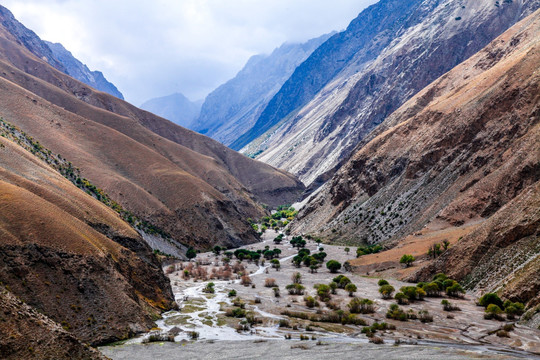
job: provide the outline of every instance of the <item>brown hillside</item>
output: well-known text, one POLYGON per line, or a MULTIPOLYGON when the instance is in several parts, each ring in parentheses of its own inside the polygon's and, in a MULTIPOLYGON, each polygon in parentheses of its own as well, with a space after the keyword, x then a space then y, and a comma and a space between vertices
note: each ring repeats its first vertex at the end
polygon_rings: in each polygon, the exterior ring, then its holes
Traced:
POLYGON ((179 242, 201 247, 216 243, 234 245, 256 241, 256 235, 245 220, 262 216, 265 212, 255 201, 272 204, 294 201, 303 189, 303 185, 288 174, 234 152, 210 139, 179 127, 150 113, 138 109, 110 95, 96 91, 56 70, 21 46, 5 28, 0 27, 0 60, 0 92, 0 115, 40 141, 45 147, 65 157, 81 170, 82 175, 107 192, 111 197, 140 218, 151 222, 164 230, 179 242), (158 136, 157 131, 164 133, 166 137, 158 136))
MULTIPOLYGON (((259 201, 273 206, 296 201, 303 189, 302 183, 286 172, 246 157, 207 137, 186 129, 106 93, 99 92, 55 69, 39 56, 37 57, 26 48, 21 45, 15 36, 4 27, 0 27, 0 58, 26 74, 18 74, 4 70, 1 75, 54 104, 76 114, 102 123, 139 141, 145 136, 139 127, 144 127, 166 139, 186 147, 198 153, 212 158, 228 172, 259 201), (27 74, 34 76, 56 87, 55 91, 30 77, 23 76, 27 74)), ((168 151, 158 148, 157 150, 166 155, 168 151)), ((206 181, 215 181, 210 177, 202 177, 206 181)), ((155 142, 147 142, 154 146, 155 142)), ((17 21, 12 19, 6 21, 17 21)))
POLYGON ((161 311, 173 307, 173 297, 168 280, 146 244, 138 234, 119 218, 116 213, 76 187, 51 168, 14 143, 0 136, 0 265, 0 281, 22 300, 62 325, 84 342, 100 343, 121 338, 152 327, 154 317, 161 311), (123 242, 136 250, 137 254, 119 244, 123 242))
MULTIPOLYGON (((540 60, 540 10, 536 12, 510 29, 473 57, 440 78, 409 101, 386 121, 386 130, 359 149, 323 190, 308 205, 300 215, 301 219, 294 230, 306 232, 316 230, 332 239, 374 243, 384 241, 396 243, 404 236, 418 231, 434 220, 445 223, 449 226, 458 226, 470 220, 482 220, 491 216, 526 190, 535 186, 540 179, 540 75, 538 71, 540 60)), ((482 238, 476 238, 479 245, 482 238)))

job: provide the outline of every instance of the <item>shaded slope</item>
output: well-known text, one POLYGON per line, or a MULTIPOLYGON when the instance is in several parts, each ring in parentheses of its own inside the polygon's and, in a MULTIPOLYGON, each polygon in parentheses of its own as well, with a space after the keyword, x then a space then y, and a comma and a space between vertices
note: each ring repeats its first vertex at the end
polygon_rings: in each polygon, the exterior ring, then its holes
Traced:
POLYGON ((58 324, 25 304, 4 288, 0 286, 0 309, 2 316, 0 323, 0 355, 4 360, 35 359, 107 359, 97 351, 83 344, 58 324))
POLYGON ((355 55, 378 36, 382 42, 363 54, 366 61, 373 58, 391 39, 387 35, 396 31, 404 20, 411 14, 422 0, 395 1, 383 0, 378 3, 367 8, 352 22, 345 31, 334 35, 313 52, 302 64, 297 67, 292 75, 267 105, 253 127, 230 146, 234 149, 240 149, 267 131, 292 112, 309 102, 313 97, 317 93, 343 69, 350 63, 355 55))
MULTIPOLYGON (((388 119, 388 129, 359 149, 343 167, 299 215, 300 219, 295 228, 297 232, 318 231, 332 239, 373 243, 389 240, 397 241, 403 236, 417 231, 436 220, 449 226, 458 226, 472 220, 491 218, 506 203, 508 208, 501 217, 508 216, 515 205, 516 217, 509 220, 513 223, 519 223, 521 214, 527 217, 527 211, 520 210, 521 199, 512 206, 512 201, 522 193, 534 192, 529 197, 534 200, 540 175, 540 75, 537 68, 540 63, 540 9, 506 32, 477 54, 437 80, 405 104, 388 119)), ((530 232, 522 237, 531 236, 537 231, 532 220, 530 232)), ((520 237, 516 235, 507 241, 519 243, 520 237)), ((477 236, 474 241, 482 243, 482 237, 477 236)))
POLYGON ((0 137, 0 265, 0 279, 13 293, 30 305, 65 327, 81 340, 95 344, 122 338, 152 328, 156 314, 173 306, 173 297, 169 282, 151 251, 140 236, 113 211, 76 187, 39 159, 9 140, 0 137))
MULTIPOLYGON (((310 100, 279 125, 273 128, 250 145, 249 152, 255 147, 265 151, 258 159, 287 170, 299 176, 308 185, 326 171, 332 171, 335 166, 348 157, 360 141, 412 96, 440 76, 471 56, 519 20, 540 6, 540 1, 526 1, 502 2, 497 6, 491 0, 472 1, 437 1, 425 0, 406 12, 402 12, 402 17, 395 20, 393 31, 382 32, 367 42, 353 57, 347 66, 310 100)), ((383 1, 373 6, 383 6, 383 1)))

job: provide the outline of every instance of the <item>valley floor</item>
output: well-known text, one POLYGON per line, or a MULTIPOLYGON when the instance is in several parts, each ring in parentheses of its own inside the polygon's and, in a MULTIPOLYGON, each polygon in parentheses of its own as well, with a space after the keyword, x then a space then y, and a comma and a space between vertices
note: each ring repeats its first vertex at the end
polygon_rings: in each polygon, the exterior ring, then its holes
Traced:
POLYGON ((449 347, 400 345, 400 346, 351 343, 325 343, 317 346, 315 342, 287 341, 262 341, 251 340, 245 341, 195 342, 186 344, 166 343, 101 348, 103 354, 115 360, 140 360, 151 359, 155 360, 166 359, 170 360, 181 359, 239 359, 304 359, 308 360, 319 359, 387 359, 445 360, 480 359, 507 359, 528 358, 524 356, 517 357, 510 355, 481 352, 449 347))
MULTIPOLYGON (((275 245, 272 241, 277 234, 267 230, 261 243, 245 246, 250 250, 279 248, 282 252, 280 256, 281 267, 279 271, 270 267, 267 260, 265 265, 243 262, 254 286, 243 286, 239 280, 214 280, 200 281, 182 278, 187 262, 166 266, 180 310, 164 314, 164 319, 157 322, 159 328, 150 334, 174 334, 175 343, 140 344, 149 337, 149 333, 120 345, 100 348, 103 354, 113 359, 160 359, 191 358, 195 359, 262 358, 306 359, 325 358, 337 353, 341 359, 357 357, 360 351, 367 358, 399 359, 404 358, 432 359, 491 358, 540 358, 540 331, 517 324, 508 337, 498 337, 495 332, 506 323, 482 318, 484 309, 475 305, 475 296, 467 293, 464 299, 448 299, 462 310, 450 313, 443 311, 440 298, 431 298, 401 306, 404 311, 417 313, 426 309, 433 317, 433 322, 423 324, 418 320, 398 321, 385 318, 385 314, 394 300, 383 300, 378 291, 377 278, 342 271, 359 288, 354 296, 374 300, 376 313, 356 315, 369 325, 384 322, 395 326, 395 330, 377 331, 376 335, 385 342, 380 345, 370 344, 368 338, 361 332, 362 326, 310 321, 283 315, 282 311, 301 312, 308 315, 331 310, 321 301, 319 307, 309 309, 303 300, 305 295, 316 296, 315 283, 328 284, 337 274, 332 274, 323 266, 314 274, 307 267, 295 268, 290 259, 298 252, 289 245, 290 238, 286 237, 281 245, 275 245), (243 330, 237 328, 244 326, 242 318, 225 317, 225 310, 233 308, 234 297, 227 296, 230 290, 235 290, 239 299, 245 303, 245 310, 252 313, 260 322, 243 330), (304 295, 289 295, 284 287, 292 283, 291 276, 300 271, 306 291, 304 295), (280 289, 281 297, 275 297, 272 288, 264 286, 267 278, 272 278, 280 289), (202 291, 210 281, 215 284, 215 294, 209 294, 202 291), (191 340, 191 331, 196 331, 199 337, 197 341, 191 340), (287 326, 279 326, 280 322, 288 322, 287 326), (308 339, 298 342, 301 335, 308 339)), ((207 253, 196 256, 209 275, 223 268, 222 257, 207 253)), ((348 255, 342 246, 324 245, 324 251, 328 254, 325 262, 334 258, 342 263, 354 258, 355 248, 348 255)), ((338 289, 331 302, 334 308, 346 309, 351 298, 345 290, 338 289)), ((386 278, 395 289, 412 284, 386 278)), ((316 253, 318 245, 308 240, 306 248, 316 253)))

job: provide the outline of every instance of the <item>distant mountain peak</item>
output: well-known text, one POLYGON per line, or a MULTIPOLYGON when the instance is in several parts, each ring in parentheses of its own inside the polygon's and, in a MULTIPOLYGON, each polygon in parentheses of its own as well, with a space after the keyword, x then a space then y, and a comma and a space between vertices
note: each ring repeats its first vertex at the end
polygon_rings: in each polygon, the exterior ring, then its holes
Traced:
POLYGON ((181 126, 189 128, 191 127, 192 123, 199 115, 203 100, 192 101, 181 93, 177 92, 170 95, 151 99, 143 103, 140 108, 144 109, 169 120, 181 126))
POLYGON ((54 43, 47 41, 43 41, 51 50, 55 58, 63 65, 65 69, 63 72, 88 85, 100 91, 106 92, 121 99, 124 99, 123 94, 118 90, 116 86, 108 81, 100 71, 92 71, 83 63, 74 57, 71 52, 66 49, 61 43, 54 43))

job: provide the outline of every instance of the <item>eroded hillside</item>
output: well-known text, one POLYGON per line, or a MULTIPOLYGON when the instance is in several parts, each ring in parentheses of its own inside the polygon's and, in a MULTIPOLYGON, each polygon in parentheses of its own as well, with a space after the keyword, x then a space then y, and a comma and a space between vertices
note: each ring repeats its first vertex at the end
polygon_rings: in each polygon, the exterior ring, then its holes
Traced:
MULTIPOLYGON (((518 283, 527 277, 522 274, 538 271, 538 233, 537 212, 532 204, 538 199, 537 189, 540 178, 540 80, 538 70, 540 62, 540 11, 536 12, 491 42, 487 47, 428 86, 389 117, 373 140, 358 148, 356 152, 323 189, 308 203, 295 227, 296 232, 317 232, 332 240, 395 245, 406 236, 423 236, 427 230, 449 228, 484 222, 480 227, 470 226, 469 231, 433 269, 443 267, 460 279, 469 277, 470 285, 485 289, 497 288, 504 279, 516 298, 526 302, 537 295, 537 285, 530 283, 517 292, 518 283), (494 273, 489 262, 495 258, 504 261, 513 258, 508 267, 494 273), (523 269, 519 278, 510 281, 515 270, 522 265, 523 269), (518 250, 521 256, 512 257, 518 250), (492 240, 496 233, 499 240, 492 240)), ((427 252, 429 243, 423 250, 423 257, 427 252)))

